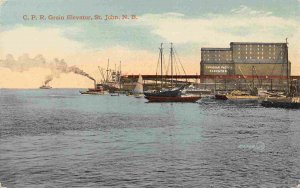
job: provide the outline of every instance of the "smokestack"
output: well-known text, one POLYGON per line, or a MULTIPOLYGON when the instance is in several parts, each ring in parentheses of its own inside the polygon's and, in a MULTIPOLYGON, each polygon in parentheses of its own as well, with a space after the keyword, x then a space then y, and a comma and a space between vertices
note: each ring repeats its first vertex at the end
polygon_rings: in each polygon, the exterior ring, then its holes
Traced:
POLYGON ((45 85, 46 85, 51 81, 53 80, 53 76, 52 75, 48 75, 50 76, 47 76, 45 81, 44 84, 45 85))

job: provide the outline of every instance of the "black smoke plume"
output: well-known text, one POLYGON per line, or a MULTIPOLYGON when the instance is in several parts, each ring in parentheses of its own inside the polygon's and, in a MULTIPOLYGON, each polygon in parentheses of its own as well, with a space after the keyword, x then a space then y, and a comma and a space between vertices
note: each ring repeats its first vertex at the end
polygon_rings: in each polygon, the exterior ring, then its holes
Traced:
POLYGON ((79 68, 75 66, 68 66, 68 64, 63 60, 65 59, 58 60, 60 59, 56 58, 51 62, 46 62, 45 58, 41 55, 38 55, 33 58, 30 58, 28 54, 25 54, 21 56, 16 60, 11 54, 8 54, 4 60, 0 60, 0 67, 8 68, 12 71, 23 72, 35 67, 48 68, 51 70, 52 74, 46 77, 44 83, 47 84, 51 81, 52 81, 54 77, 58 77, 62 73, 73 73, 84 76, 94 81, 95 83, 95 79, 91 76, 79 68))

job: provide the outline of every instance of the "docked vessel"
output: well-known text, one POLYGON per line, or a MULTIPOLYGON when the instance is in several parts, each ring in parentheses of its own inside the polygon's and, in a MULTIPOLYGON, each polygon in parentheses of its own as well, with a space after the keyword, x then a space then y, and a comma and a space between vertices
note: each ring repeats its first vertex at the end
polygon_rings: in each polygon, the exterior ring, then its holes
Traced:
POLYGON ((264 99, 261 103, 262 106, 265 107, 284 108, 300 108, 300 99, 297 87, 293 86, 298 83, 294 83, 294 85, 291 85, 288 90, 287 95, 279 94, 271 94, 264 98, 264 99))
MULTIPOLYGON (((201 98, 201 96, 197 95, 198 96, 190 95, 184 95, 183 96, 182 91, 185 87, 185 85, 183 85, 178 88, 173 88, 173 55, 174 55, 172 43, 171 42, 170 54, 171 62, 170 60, 171 66, 171 89, 163 89, 162 86, 161 89, 159 91, 151 92, 144 92, 145 98, 150 102, 195 102, 201 98)), ((162 45, 161 43, 160 53, 161 73, 161 86, 164 85, 162 84, 163 78, 163 73, 162 69, 163 65, 163 50, 162 45)))
POLYGON ((169 97, 163 96, 165 97, 157 96, 147 96, 144 98, 148 99, 149 102, 188 102, 192 103, 197 101, 202 98, 199 96, 179 95, 181 96, 173 97, 169 97))
POLYGON ((236 91, 232 91, 230 94, 226 95, 226 98, 229 100, 257 100, 259 99, 258 95, 252 95, 248 93, 240 91, 234 90, 236 91))
POLYGON ((101 82, 103 89, 108 91, 110 93, 116 93, 120 92, 121 88, 121 61, 118 68, 118 70, 115 64, 115 69, 110 69, 109 60, 108 58, 107 66, 106 71, 104 68, 98 67, 102 78, 101 82))
POLYGON ((186 87, 183 92, 187 94, 198 95, 202 97, 203 99, 203 97, 210 98, 213 96, 212 93, 213 92, 209 89, 204 89, 197 87, 193 85, 189 85, 191 86, 186 87))
POLYGON ((261 105, 264 107, 283 108, 300 108, 300 97, 287 97, 283 96, 285 97, 268 97, 264 100, 262 101, 261 105))
MULTIPOLYGON (((290 80, 290 73, 289 75, 290 68, 288 64, 286 72, 287 78, 287 84, 286 95, 284 96, 267 96, 261 103, 262 106, 264 107, 283 108, 300 108, 299 86, 298 80, 290 80)), ((287 62, 289 62, 288 58, 288 54, 286 54, 287 62)), ((288 51, 285 52, 288 53, 288 51)))
POLYGON ((105 89, 104 91, 104 86, 103 88, 102 84, 95 84, 95 87, 93 88, 88 88, 88 90, 84 91, 78 91, 82 94, 93 95, 103 95, 108 93, 105 89))
POLYGON ((219 94, 215 94, 215 99, 218 100, 227 100, 228 99, 226 94, 225 94, 217 93, 219 94))
POLYGON ((257 95, 252 95, 248 93, 236 90, 233 91, 228 94, 215 94, 215 99, 220 100, 236 100, 234 101, 241 100, 258 100, 259 98, 259 96, 257 95))

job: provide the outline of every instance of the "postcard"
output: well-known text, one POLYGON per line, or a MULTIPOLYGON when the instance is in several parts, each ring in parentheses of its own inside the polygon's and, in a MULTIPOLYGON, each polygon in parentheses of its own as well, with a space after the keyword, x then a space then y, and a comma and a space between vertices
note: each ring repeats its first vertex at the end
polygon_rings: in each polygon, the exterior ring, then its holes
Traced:
POLYGON ((293 188, 300 187, 300 115, 300 0, 111 0, 0 0, 0 188, 39 187, 237 187, 254 187, 265 188, 282 187, 293 188))

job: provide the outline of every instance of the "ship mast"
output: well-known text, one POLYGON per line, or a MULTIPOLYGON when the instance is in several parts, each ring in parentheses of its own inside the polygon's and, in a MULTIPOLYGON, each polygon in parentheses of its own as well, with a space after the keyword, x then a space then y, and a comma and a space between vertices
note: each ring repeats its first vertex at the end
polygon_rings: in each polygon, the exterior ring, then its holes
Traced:
POLYGON ((173 43, 171 43, 170 54, 171 58, 170 56, 171 60, 171 89, 173 86, 173 43))
POLYGON ((163 47, 162 49, 163 43, 161 43, 160 54, 161 68, 161 89, 163 86, 163 47))
POLYGON ((106 78, 106 82, 108 82, 109 72, 109 60, 108 58, 107 71, 106 69, 107 73, 106 78))
POLYGON ((286 54, 287 68, 287 93, 289 96, 290 92, 290 76, 289 71, 290 73, 289 69, 289 65, 288 54, 288 38, 286 38, 286 54))

